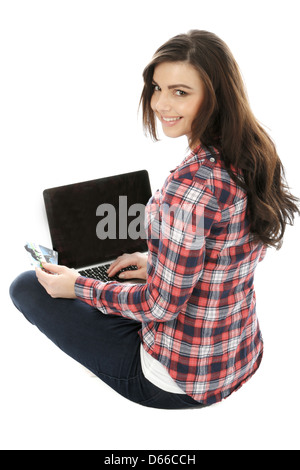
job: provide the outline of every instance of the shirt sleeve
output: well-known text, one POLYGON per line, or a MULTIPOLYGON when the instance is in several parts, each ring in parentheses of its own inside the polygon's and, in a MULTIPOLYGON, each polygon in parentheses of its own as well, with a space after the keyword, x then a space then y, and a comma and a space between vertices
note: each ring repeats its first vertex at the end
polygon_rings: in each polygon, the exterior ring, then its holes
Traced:
MULTIPOLYGON (((192 184, 179 198, 168 195, 162 202, 158 210, 153 210, 153 215, 150 214, 150 238, 148 238, 150 273, 146 284, 126 284, 114 282, 104 283, 100 281, 82 277, 78 277, 75 284, 75 292, 78 298, 99 309, 104 313, 121 315, 144 323, 151 322, 164 322, 174 319, 188 301, 196 284, 201 277, 205 256, 205 240, 209 233, 212 225, 220 220, 220 211, 214 195, 206 187, 195 188, 192 184)), ((151 207, 146 208, 151 212, 151 207)))

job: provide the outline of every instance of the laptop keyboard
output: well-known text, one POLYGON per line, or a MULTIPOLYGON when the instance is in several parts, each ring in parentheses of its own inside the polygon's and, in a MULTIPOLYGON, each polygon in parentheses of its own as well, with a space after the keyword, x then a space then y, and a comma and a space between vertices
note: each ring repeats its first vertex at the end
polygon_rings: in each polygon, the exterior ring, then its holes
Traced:
POLYGON ((110 277, 107 274, 107 269, 109 268, 110 264, 105 264, 107 265, 102 265, 97 267, 91 268, 89 268, 85 270, 80 270, 79 273, 82 276, 98 280, 105 282, 112 281, 116 281, 120 282, 121 280, 118 276, 120 273, 125 271, 132 270, 136 270, 138 266, 129 266, 119 271, 116 276, 110 277))

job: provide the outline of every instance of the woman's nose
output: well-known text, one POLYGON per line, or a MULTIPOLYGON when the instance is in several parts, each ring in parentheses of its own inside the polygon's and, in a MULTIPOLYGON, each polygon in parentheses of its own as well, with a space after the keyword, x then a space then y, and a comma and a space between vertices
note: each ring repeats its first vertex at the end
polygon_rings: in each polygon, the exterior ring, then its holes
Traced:
POLYGON ((160 93, 159 97, 157 98, 156 107, 157 111, 161 112, 161 113, 169 111, 171 108, 171 106, 168 98, 164 93, 160 93))

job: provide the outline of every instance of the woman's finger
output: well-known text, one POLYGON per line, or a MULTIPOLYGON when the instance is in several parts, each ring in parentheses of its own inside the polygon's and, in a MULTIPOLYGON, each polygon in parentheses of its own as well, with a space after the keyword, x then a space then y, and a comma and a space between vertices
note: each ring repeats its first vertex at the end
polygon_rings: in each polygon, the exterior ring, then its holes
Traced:
POLYGON ((107 271, 108 276, 113 276, 121 270, 133 264, 134 264, 134 260, 133 255, 122 255, 124 256, 120 257, 115 261, 111 264, 107 271))
POLYGON ((140 268, 142 269, 123 271, 125 272, 120 273, 118 277, 121 279, 146 279, 146 271, 144 268, 140 268))

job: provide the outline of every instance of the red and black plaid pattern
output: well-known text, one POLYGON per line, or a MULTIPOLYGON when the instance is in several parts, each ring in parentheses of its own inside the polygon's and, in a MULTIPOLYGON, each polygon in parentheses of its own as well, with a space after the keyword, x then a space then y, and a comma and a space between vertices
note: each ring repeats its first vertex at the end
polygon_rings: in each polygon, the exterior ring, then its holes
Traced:
POLYGON ((266 252, 264 247, 253 242, 247 213, 247 195, 230 177, 216 149, 199 147, 170 174, 161 191, 157 191, 148 203, 146 210, 146 226, 148 233, 148 276, 146 285, 135 285, 112 282, 104 283, 82 277, 77 278, 75 289, 78 298, 98 308, 105 313, 121 315, 142 322, 141 337, 145 350, 164 365, 171 376, 186 393, 203 404, 212 404, 228 396, 245 382, 258 368, 263 354, 263 343, 256 314, 256 306, 253 280, 255 268, 266 252))

